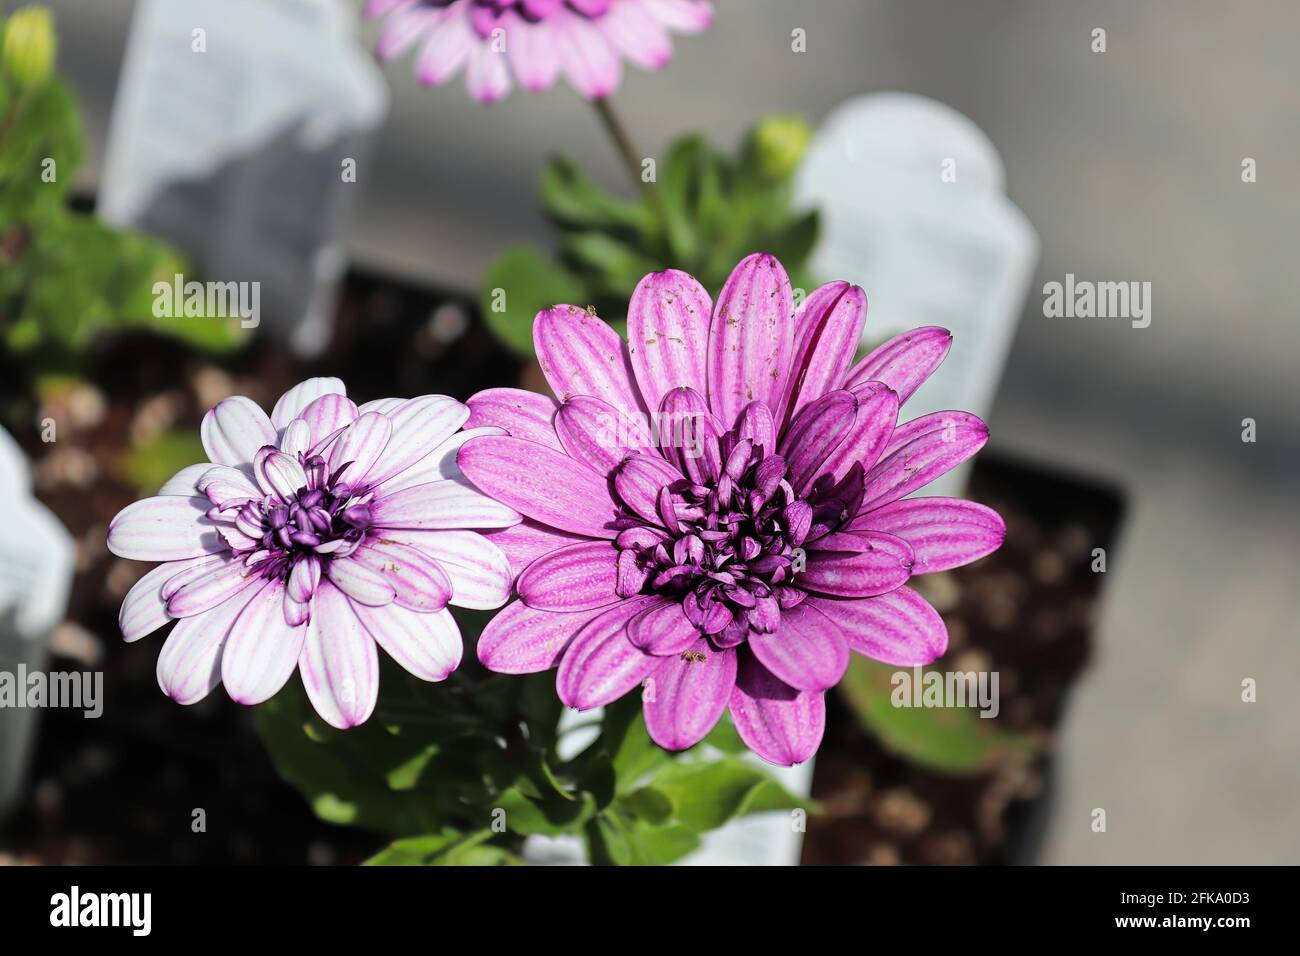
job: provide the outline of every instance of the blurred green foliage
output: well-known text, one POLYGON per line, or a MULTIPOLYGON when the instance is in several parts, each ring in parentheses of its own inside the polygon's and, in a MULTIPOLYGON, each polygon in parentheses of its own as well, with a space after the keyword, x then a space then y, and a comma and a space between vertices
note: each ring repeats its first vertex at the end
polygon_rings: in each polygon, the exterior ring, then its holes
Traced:
POLYGON ((818 237, 818 213, 792 210, 792 181, 810 134, 802 120, 776 116, 764 121, 748 134, 736 156, 722 154, 697 133, 674 141, 656 170, 655 180, 636 202, 614 197, 591 181, 574 161, 561 156, 550 159, 539 180, 543 209, 557 233, 558 262, 532 246, 513 246, 496 259, 482 279, 482 308, 491 329, 505 345, 524 357, 532 354, 531 324, 537 311, 556 304, 594 306, 600 316, 616 326, 623 320, 632 291, 645 274, 673 267, 694 275, 715 298, 732 268, 747 254, 763 250, 779 257, 797 287, 810 288, 806 265, 818 237))
POLYGON ((1044 749, 1046 742, 1040 735, 1007 730, 995 719, 983 718, 975 707, 919 707, 897 706, 892 698, 895 692, 894 675, 902 670, 912 675, 912 669, 886 664, 854 654, 838 689, 864 728, 881 742, 885 749, 914 764, 952 776, 976 775, 990 772, 1006 761, 1031 757, 1044 749))
POLYGON ((25 356, 45 370, 75 367, 77 357, 103 332, 145 329, 179 338, 198 348, 219 351, 237 347, 245 336, 238 324, 201 317, 155 318, 153 284, 187 271, 183 260, 165 244, 134 232, 111 228, 94 216, 70 209, 67 195, 83 156, 83 124, 73 95, 59 79, 48 76, 54 38, 41 39, 41 8, 23 8, 7 21, 0 89, 0 341, 6 350, 25 356))
MULTIPOLYGON (((605 709, 595 726, 597 738, 574 756, 559 756, 561 704, 555 694, 553 674, 472 678, 459 670, 444 684, 423 683, 384 660, 379 706, 369 722, 346 731, 333 730, 317 717, 296 681, 257 711, 257 727, 280 773, 303 794, 317 815, 325 821, 372 830, 393 840, 370 863, 425 865, 507 865, 520 863, 523 840, 530 835, 572 835, 584 841, 592 862, 626 864, 671 863, 698 847, 701 835, 740 815, 804 806, 763 769, 734 755, 738 739, 729 725, 720 725, 707 741, 717 749, 677 757, 649 741, 635 692, 605 709)), ((458 613, 463 631, 472 635, 475 621, 458 613)))

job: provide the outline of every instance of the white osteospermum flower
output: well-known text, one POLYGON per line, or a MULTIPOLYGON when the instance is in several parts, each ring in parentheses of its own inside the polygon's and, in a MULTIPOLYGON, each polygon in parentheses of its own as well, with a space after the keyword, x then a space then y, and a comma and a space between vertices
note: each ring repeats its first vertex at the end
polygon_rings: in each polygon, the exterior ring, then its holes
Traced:
POLYGON ((157 496, 136 502, 118 514, 108 530, 108 548, 123 558, 165 562, 145 575, 124 598, 119 620, 126 641, 135 641, 176 619, 157 663, 161 689, 183 705, 200 700, 221 682, 234 701, 259 704, 280 690, 298 666, 312 704, 323 719, 340 729, 361 724, 374 712, 378 689, 377 643, 406 670, 425 681, 443 680, 460 664, 462 639, 447 604, 484 610, 501 606, 510 596, 511 570, 503 552, 474 529, 500 529, 518 524, 520 515, 472 488, 455 463, 459 446, 471 437, 501 433, 495 428, 460 429, 470 415, 467 406, 440 394, 355 405, 335 377, 304 380, 281 397, 270 416, 246 396, 228 397, 205 415, 200 434, 210 461, 185 468, 165 484, 157 496))

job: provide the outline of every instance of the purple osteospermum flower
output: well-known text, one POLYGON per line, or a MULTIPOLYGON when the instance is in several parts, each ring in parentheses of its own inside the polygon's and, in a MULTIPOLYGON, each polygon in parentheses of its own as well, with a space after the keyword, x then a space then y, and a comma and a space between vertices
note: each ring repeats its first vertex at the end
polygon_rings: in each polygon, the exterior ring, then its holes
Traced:
POLYGON ((436 395, 353 404, 338 378, 306 380, 282 396, 269 417, 248 397, 227 398, 205 415, 200 434, 210 462, 185 467, 154 496, 126 507, 109 526, 108 548, 123 558, 165 562, 141 578, 124 599, 119 622, 125 639, 132 642, 177 618, 158 660, 158 679, 164 691, 182 704, 194 703, 223 681, 231 698, 248 705, 265 701, 280 689, 299 665, 312 704, 324 720, 339 728, 362 724, 374 710, 378 688, 377 642, 407 671, 424 680, 442 680, 459 665, 462 649, 460 632, 446 605, 497 608, 509 597, 511 574, 505 554, 473 529, 510 527, 521 518, 468 485, 455 462, 460 444, 475 436, 501 434, 498 429, 459 430, 471 412, 459 401, 436 395))
POLYGON ((366 16, 389 16, 378 41, 378 54, 385 59, 399 55, 417 41, 423 44, 417 60, 417 75, 422 82, 436 86, 455 76, 464 65, 468 90, 476 101, 494 102, 509 94, 513 75, 528 92, 548 89, 562 71, 574 88, 589 99, 611 95, 621 81, 623 56, 646 69, 659 70, 672 57, 670 30, 695 34, 707 28, 712 20, 712 5, 704 0, 368 0, 366 16))
POLYGON ((942 412, 897 425, 898 408, 945 358, 952 336, 944 329, 923 327, 889 341, 850 369, 866 311, 863 290, 839 281, 817 288, 795 312, 787 273, 773 256, 759 254, 741 261, 725 284, 716 308, 694 277, 672 270, 644 277, 629 303, 627 347, 610 327, 588 311, 564 305, 537 314, 533 336, 542 368, 560 403, 534 393, 496 388, 470 398, 471 426, 499 426, 509 434, 469 440, 458 457, 470 481, 526 516, 520 525, 490 535, 511 558, 519 600, 499 613, 480 638, 478 657, 492 670, 522 674, 558 665, 557 690, 565 704, 581 709, 604 705, 645 681, 644 712, 652 739, 669 750, 690 747, 710 730, 727 707, 745 744, 770 762, 793 765, 815 753, 824 725, 823 691, 841 679, 851 649, 899 666, 929 663, 946 650, 947 632, 937 612, 905 583, 911 574, 951 569, 997 549, 1006 529, 996 512, 970 501, 906 496, 973 455, 988 439, 984 423, 968 413, 942 412))

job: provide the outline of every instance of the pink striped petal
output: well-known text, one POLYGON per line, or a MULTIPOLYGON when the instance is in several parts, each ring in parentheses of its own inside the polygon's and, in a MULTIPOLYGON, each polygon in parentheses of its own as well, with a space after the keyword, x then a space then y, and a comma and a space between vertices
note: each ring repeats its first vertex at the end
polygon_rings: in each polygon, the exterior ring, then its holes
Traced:
POLYGON ((866 296, 862 289, 841 280, 819 287, 809 294, 795 315, 795 346, 792 368, 793 377, 777 412, 776 419, 783 421, 826 393, 840 388, 859 342, 866 312, 866 296))
POLYGON ((559 55, 548 25, 544 22, 529 24, 517 18, 513 21, 508 36, 508 51, 515 74, 521 86, 527 91, 536 92, 547 89, 552 86, 560 70, 559 55))
POLYGON ((282 605, 283 619, 288 626, 295 627, 308 623, 312 616, 312 604, 309 599, 307 603, 296 601, 291 597, 286 589, 282 605))
POLYGON ((419 5, 394 12, 386 21, 379 35, 376 46, 376 55, 382 60, 392 59, 401 55, 443 17, 443 11, 419 5))
POLYGON ((632 451, 646 449, 649 440, 645 420, 639 413, 620 411, 603 400, 589 396, 574 396, 562 404, 555 418, 555 430, 566 453, 572 458, 588 465, 598 472, 608 474, 632 451))
POLYGON ((616 3, 611 5, 607 13, 596 22, 598 26, 619 52, 631 61, 648 70, 659 70, 668 63, 672 54, 671 40, 668 32, 653 15, 644 8, 634 3, 616 3))
POLYGON ((566 10, 553 20, 552 35, 559 53, 562 69, 570 84, 581 94, 590 99, 602 98, 611 94, 620 84, 622 73, 622 62, 610 41, 591 22, 566 10))
POLYGON ((261 587, 245 590, 208 613, 179 621, 169 634, 157 661, 156 672, 159 684, 164 693, 180 704, 187 705, 201 700, 222 681, 223 648, 236 621, 252 601, 272 585, 265 583, 261 587))
POLYGON ((392 425, 386 416, 377 412, 368 412, 352 422, 332 446, 328 459, 329 470, 332 474, 346 464, 348 465, 343 474, 343 480, 354 485, 366 478, 388 445, 392 432, 392 425))
POLYGON ((628 622, 646 608, 662 602, 662 597, 642 596, 630 599, 606 609, 582 628, 564 653, 557 674, 557 691, 562 701, 568 706, 583 710, 605 705, 623 696, 659 667, 662 659, 646 653, 632 645, 625 634, 628 622))
POLYGON ((303 419, 294 419, 282 432, 278 446, 281 451, 296 459, 299 455, 307 452, 311 444, 311 429, 303 419))
POLYGON ((665 395, 673 389, 683 386, 692 388, 702 395, 707 393, 707 352, 712 301, 700 283, 687 273, 675 269, 646 275, 636 287, 629 304, 627 327, 629 357, 645 407, 658 410, 665 395))
POLYGON ((907 400, 943 361, 951 346, 952 336, 948 330, 938 327, 921 327, 902 334, 882 344, 849 371, 844 387, 850 388, 868 381, 881 381, 899 394, 900 405, 907 400))
POLYGON ((353 556, 331 558, 324 570, 325 576, 354 601, 371 606, 383 606, 395 601, 396 587, 384 574, 353 556))
POLYGON ((911 498, 895 502, 857 517, 846 526, 846 530, 874 530, 898 536, 908 542, 914 553, 913 574, 923 574, 952 569, 972 562, 998 549, 1005 538, 1005 523, 995 511, 976 502, 947 498, 911 498))
POLYGON ((466 88, 471 98, 480 103, 497 103, 509 93, 512 83, 505 49, 497 50, 488 42, 475 45, 470 52, 466 73, 466 88))
POLYGON ((171 561, 188 559, 225 550, 225 546, 216 532, 216 524, 205 516, 212 504, 204 497, 165 496, 142 499, 126 507, 110 523, 107 538, 107 548, 119 557, 148 561, 171 561))
POLYGON ((631 369, 625 347, 617 332, 599 318, 578 307, 567 305, 559 305, 537 313, 533 328, 534 343, 539 363, 556 397, 563 401, 574 395, 587 395, 602 399, 617 409, 629 411, 644 410, 638 394, 632 384, 631 369))
MULTIPOLYGON (((470 415, 468 407, 448 397, 439 395, 426 395, 405 402, 394 410, 384 413, 391 426, 391 435, 377 463, 367 476, 367 484, 378 485, 404 472, 431 455, 435 449, 452 436, 470 415)), ((350 480, 358 480, 353 473, 350 480)))
POLYGON ((482 41, 474 32, 462 7, 450 9, 441 23, 427 27, 428 36, 416 61, 416 75, 419 82, 428 85, 438 85, 455 76, 466 62, 473 51, 482 41))
POLYGON ((401 529, 384 532, 383 539, 411 546, 435 559, 451 581, 452 593, 449 603, 456 606, 475 609, 493 609, 501 606, 509 599, 514 576, 505 553, 489 539, 478 532, 462 530, 422 531, 401 529))
POLYGON ((632 644, 648 653, 658 656, 668 656, 681 654, 695 645, 701 638, 699 629, 688 620, 680 601, 672 600, 649 607, 631 620, 628 629, 628 637, 632 644))
POLYGON ((667 657, 646 683, 643 699, 643 711, 649 736, 660 746, 670 750, 683 750, 699 742, 717 723, 727 706, 735 686, 737 670, 737 655, 734 649, 715 650, 706 640, 699 639, 683 653, 667 657))
POLYGON ((643 454, 630 456, 619 468, 614 477, 614 484, 619 498, 628 508, 652 524, 660 524, 657 506, 660 491, 675 482, 683 481, 683 477, 675 466, 656 455, 643 454))
POLYGON ((577 611, 606 606, 622 600, 615 589, 617 551, 609 541, 602 540, 571 545, 540 557, 529 565, 517 582, 518 595, 527 605, 540 610, 561 611, 577 611))
POLYGON ((889 456, 905 445, 924 435, 932 435, 946 441, 953 441, 957 436, 958 429, 977 431, 986 430, 983 422, 978 416, 964 411, 946 410, 920 416, 897 426, 881 453, 882 458, 889 456))
POLYGON ((127 593, 121 606, 118 620, 120 630, 126 642, 133 642, 153 632, 171 620, 166 609, 166 602, 161 593, 170 578, 188 570, 216 568, 225 560, 224 554, 164 563, 152 569, 137 581, 127 593))
POLYGON ((446 606, 452 594, 451 580, 446 572, 434 558, 415 548, 392 541, 379 539, 369 541, 350 556, 379 574, 393 586, 395 603, 415 611, 430 612, 440 610, 446 606))
POLYGON ((405 670, 421 680, 438 682, 445 679, 459 666, 463 653, 462 637, 455 620, 447 609, 429 613, 421 613, 393 604, 380 608, 370 607, 350 601, 352 611, 381 648, 405 670))
POLYGON ((456 480, 462 484, 469 484, 457 462, 458 451, 464 443, 476 437, 506 434, 502 429, 492 426, 486 426, 457 432, 445 440, 418 462, 379 484, 375 489, 377 497, 384 497, 397 491, 418 485, 446 479, 456 480))
POLYGON ((703 31, 711 25, 713 18, 713 5, 705 0, 635 0, 667 27, 680 32, 695 33, 703 31))
POLYGON ((855 421, 859 401, 848 391, 838 390, 830 393, 805 406, 791 423, 778 449, 786 462, 790 483, 798 493, 803 494, 822 472, 824 463, 841 444, 855 421))
POLYGON ((825 704, 822 692, 797 691, 777 678, 752 655, 744 654, 739 664, 736 682, 729 701, 729 708, 735 729, 748 748, 772 764, 788 766, 806 761, 815 753, 823 735, 825 720, 825 704))
POLYGON ((616 510, 605 478, 564 454, 533 442, 507 437, 482 437, 466 443, 459 452, 459 465, 474 485, 488 495, 526 516, 554 528, 592 537, 613 538, 616 533, 611 526, 616 510))
POLYGON ((332 726, 343 730, 358 725, 370 718, 377 701, 379 682, 378 657, 374 640, 355 614, 346 596, 326 582, 316 592, 314 612, 308 625, 299 660, 300 672, 308 697, 317 713, 332 726))
POLYGON ((165 582, 160 590, 160 595, 164 603, 170 600, 171 596, 183 586, 204 576, 212 570, 225 564, 232 558, 229 552, 222 551, 190 562, 184 562, 188 566, 173 575, 165 582))
POLYGON ((824 614, 805 601, 795 607, 782 611, 779 627, 771 633, 751 632, 747 645, 752 652, 775 677, 798 690, 819 692, 837 684, 847 668, 849 659, 849 645, 839 627, 824 614))
POLYGON ((462 481, 442 480, 407 488, 376 500, 370 505, 374 527, 437 530, 510 527, 519 522, 520 516, 513 510, 462 481))
POLYGON ((772 412, 765 403, 756 401, 748 404, 742 410, 736 422, 737 438, 749 438, 755 446, 760 446, 770 453, 774 451, 776 446, 776 428, 772 412))
POLYGON ((358 416, 371 412, 378 412, 387 416, 411 400, 393 397, 376 399, 364 403, 357 408, 358 416))
POLYGON ((222 603, 258 580, 255 576, 248 576, 248 570, 240 560, 232 560, 213 568, 206 573, 187 582, 172 593, 167 601, 167 612, 170 617, 183 618, 203 613, 222 603))
POLYGON ((732 271, 719 296, 710 328, 708 377, 710 408, 724 422, 731 422, 750 401, 762 401, 772 408, 777 407, 785 393, 793 350, 794 323, 791 285, 783 267, 774 256, 760 253, 748 256, 732 271))
POLYGON ((544 671, 556 666, 573 638, 588 622, 605 612, 603 608, 567 613, 531 609, 520 600, 506 607, 492 619, 482 633, 477 646, 478 659, 486 668, 499 673, 522 674, 544 671))
POLYGON ((316 554, 309 554, 296 559, 287 581, 287 595, 293 601, 299 603, 308 603, 319 585, 321 577, 321 560, 316 554))
POLYGON ((841 442, 821 466, 820 472, 832 474, 837 482, 845 477, 854 464, 861 464, 865 470, 870 470, 878 461, 891 438, 897 418, 899 400, 896 393, 880 383, 867 383, 853 391, 859 402, 853 423, 841 442))
POLYGON ((588 539, 581 536, 565 533, 525 518, 521 523, 510 528, 486 532, 484 536, 504 553, 509 563, 512 575, 517 577, 538 557, 564 546, 588 539))
POLYGON ((839 625, 853 650, 879 661, 898 666, 927 665, 942 656, 947 649, 948 637, 945 623, 935 609, 913 589, 903 586, 887 594, 866 599, 846 600, 812 597, 807 601, 839 625))
POLYGON ((824 594, 848 597, 868 597, 885 593, 907 582, 913 560, 912 551, 904 540, 892 535, 873 532, 862 532, 854 535, 868 538, 868 549, 857 552, 809 550, 807 557, 807 568, 795 578, 800 587, 824 594))
POLYGON ((496 388, 479 392, 467 401, 471 414, 464 427, 471 428, 494 426, 502 429, 511 437, 533 441, 560 451, 561 447, 553 426, 553 419, 560 405, 555 399, 532 392, 510 388, 496 388))
POLYGON ((902 498, 946 473, 976 453, 988 440, 988 429, 977 418, 963 414, 964 418, 951 425, 920 435, 892 451, 887 447, 881 460, 866 474, 864 497, 858 513, 865 512, 902 498))
POLYGON ((339 434, 358 417, 358 410, 356 405, 344 395, 329 393, 309 403, 303 410, 300 416, 307 424, 311 432, 312 450, 318 453, 322 453, 332 439, 336 439, 339 434))
POLYGON ((694 483, 703 484, 713 482, 721 472, 719 439, 725 430, 709 410, 708 405, 702 394, 691 388, 683 386, 671 390, 664 395, 659 411, 657 444, 664 452, 664 457, 674 463, 680 472, 694 483))
POLYGON ((234 466, 251 463, 259 448, 276 442, 276 430, 263 410, 248 397, 235 396, 223 400, 206 413, 201 424, 201 441, 212 463, 234 466))
POLYGON ((210 462, 203 462, 198 464, 187 466, 168 479, 158 491, 157 496, 177 496, 192 497, 201 493, 197 487, 198 480, 209 470, 215 466, 210 462))
POLYGON ((282 501, 287 503, 294 499, 298 491, 305 487, 307 480, 304 469, 296 458, 277 450, 272 446, 267 446, 266 453, 260 453, 255 457, 254 470, 263 493, 275 495, 282 501))
POLYGON ((231 628, 221 658, 221 677, 231 698, 242 704, 257 704, 269 699, 282 688, 296 668, 308 626, 291 627, 285 622, 282 609, 285 587, 277 578, 257 592, 241 612, 231 628))
POLYGON ((297 419, 309 404, 324 395, 331 394, 346 396, 346 387, 340 379, 331 377, 318 377, 305 380, 284 393, 275 405, 270 418, 271 423, 278 432, 287 428, 293 420, 297 419))

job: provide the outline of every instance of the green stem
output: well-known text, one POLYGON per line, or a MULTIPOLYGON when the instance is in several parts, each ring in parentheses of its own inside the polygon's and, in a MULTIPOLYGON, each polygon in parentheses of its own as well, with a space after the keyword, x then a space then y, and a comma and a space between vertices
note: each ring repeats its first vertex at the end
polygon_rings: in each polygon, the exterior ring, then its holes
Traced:
POLYGON ((605 97, 592 100, 596 113, 633 181, 641 193, 662 229, 664 222, 663 212, 658 191, 642 178, 642 156, 634 146, 623 125, 614 111, 609 99, 605 97))

